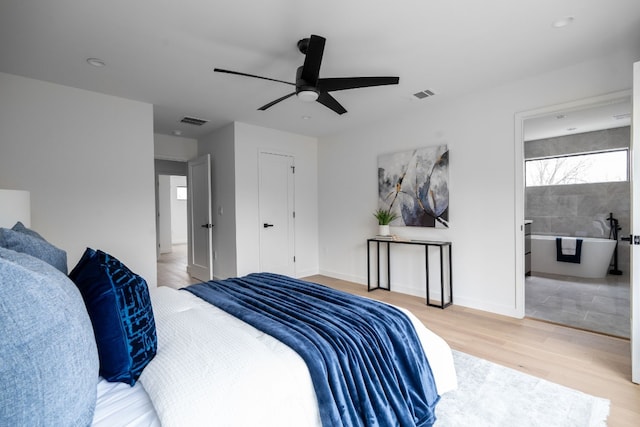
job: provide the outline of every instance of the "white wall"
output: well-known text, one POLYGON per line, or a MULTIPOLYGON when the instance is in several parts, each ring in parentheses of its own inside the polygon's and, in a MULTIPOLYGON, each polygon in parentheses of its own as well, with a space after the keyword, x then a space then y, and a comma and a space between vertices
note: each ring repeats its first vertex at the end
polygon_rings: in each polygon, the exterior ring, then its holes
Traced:
POLYGON ((196 139, 159 134, 155 133, 154 136, 154 157, 157 159, 179 161, 187 161, 196 157, 198 149, 198 142, 196 139))
MULTIPOLYGON (((386 153, 446 143, 450 151, 450 228, 445 230, 409 227, 391 227, 394 233, 415 239, 441 239, 453 242, 453 269, 454 303, 517 317, 521 308, 516 306, 515 243, 520 224, 515 221, 515 165, 514 116, 517 112, 620 90, 631 87, 631 66, 635 53, 619 52, 610 56, 597 59, 533 78, 482 91, 447 101, 434 97, 420 103, 413 114, 360 129, 321 139, 319 143, 319 168, 320 270, 322 274, 366 284, 366 238, 376 234, 376 222, 372 215, 377 203, 377 155, 386 153)), ((395 272, 392 278, 394 289, 407 293, 421 296, 425 295, 422 253, 399 248, 393 260, 395 272)))
POLYGON ((31 213, 30 192, 22 190, 6 189, 0 189, 0 227, 7 228, 12 228, 19 220, 25 226, 29 228, 31 227, 31 213))
POLYGON ((12 75, 0 73, 0 188, 24 189, 31 192, 32 227, 57 246, 67 251, 69 269, 73 268, 87 246, 104 250, 111 253, 154 286, 156 281, 153 151, 153 122, 152 105, 12 75))

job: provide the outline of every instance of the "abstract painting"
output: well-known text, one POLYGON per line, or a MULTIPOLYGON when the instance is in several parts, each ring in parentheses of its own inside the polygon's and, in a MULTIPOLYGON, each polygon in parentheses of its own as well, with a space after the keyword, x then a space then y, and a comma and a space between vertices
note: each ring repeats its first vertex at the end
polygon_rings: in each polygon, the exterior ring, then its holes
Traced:
POLYGON ((428 227, 448 228, 449 198, 448 182, 449 154, 447 144, 382 155, 378 156, 378 174, 379 194, 378 207, 398 213, 397 225, 428 227))

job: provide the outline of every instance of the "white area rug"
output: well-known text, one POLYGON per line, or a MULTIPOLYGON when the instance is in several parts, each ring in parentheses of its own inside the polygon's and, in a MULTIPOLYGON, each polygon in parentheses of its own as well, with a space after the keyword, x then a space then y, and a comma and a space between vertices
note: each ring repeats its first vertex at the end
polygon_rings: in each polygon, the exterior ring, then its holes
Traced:
POLYGON ((592 396, 573 389, 569 388, 460 352, 454 351, 454 359, 459 385, 457 390, 443 395, 436 408, 437 421, 435 426, 440 427, 452 426, 495 427, 556 426, 567 427, 606 426, 606 419, 609 413, 609 400, 592 396))

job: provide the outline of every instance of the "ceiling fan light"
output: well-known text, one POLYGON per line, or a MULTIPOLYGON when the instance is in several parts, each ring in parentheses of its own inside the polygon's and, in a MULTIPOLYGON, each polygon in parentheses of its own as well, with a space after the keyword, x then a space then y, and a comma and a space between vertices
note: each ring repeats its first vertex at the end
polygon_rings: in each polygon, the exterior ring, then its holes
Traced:
POLYGON ((307 102, 312 102, 317 100, 319 96, 319 94, 317 91, 308 89, 304 89, 297 92, 297 97, 301 100, 307 102))

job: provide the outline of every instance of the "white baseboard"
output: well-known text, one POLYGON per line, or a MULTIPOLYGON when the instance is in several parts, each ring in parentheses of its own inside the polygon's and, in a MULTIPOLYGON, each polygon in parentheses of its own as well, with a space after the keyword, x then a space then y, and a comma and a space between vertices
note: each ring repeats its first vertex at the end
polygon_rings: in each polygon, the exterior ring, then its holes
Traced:
POLYGON ((367 282, 365 278, 357 276, 348 275, 328 270, 319 269, 321 270, 318 274, 339 279, 343 280, 348 281, 366 286, 367 282))
POLYGON ((297 271, 296 274, 296 278, 302 278, 315 275, 322 274, 317 270, 305 270, 301 271, 297 271))
MULTIPOLYGON (((507 306, 488 303, 483 301, 479 301, 462 298, 456 298, 454 294, 454 299, 453 304, 469 308, 493 313, 510 317, 521 318, 515 306, 507 306)), ((367 286, 367 277, 359 276, 348 275, 328 270, 321 269, 319 274, 367 286)), ((411 286, 404 284, 400 284, 392 283, 392 292, 396 292, 426 299, 426 290, 422 288, 418 291, 415 286, 411 286)), ((430 297, 435 300, 440 300, 441 294, 438 289, 430 288, 430 297)))

